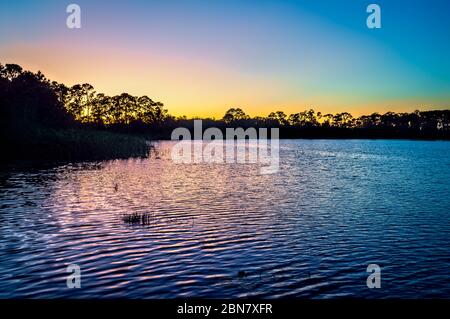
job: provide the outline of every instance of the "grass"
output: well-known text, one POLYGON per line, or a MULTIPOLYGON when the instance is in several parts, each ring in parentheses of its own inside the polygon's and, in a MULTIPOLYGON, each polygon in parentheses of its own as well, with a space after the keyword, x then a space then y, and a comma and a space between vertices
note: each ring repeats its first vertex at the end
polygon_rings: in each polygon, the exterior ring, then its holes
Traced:
POLYGON ((148 142, 143 138, 137 136, 87 129, 60 129, 36 128, 30 133, 15 139, 9 142, 8 148, 12 158, 17 159, 67 160, 102 160, 117 159, 135 157, 144 157, 148 156, 149 148, 148 142))
POLYGON ((130 224, 139 225, 148 225, 152 223, 153 217, 150 213, 145 212, 143 213, 131 213, 122 215, 122 218, 123 222, 130 224))

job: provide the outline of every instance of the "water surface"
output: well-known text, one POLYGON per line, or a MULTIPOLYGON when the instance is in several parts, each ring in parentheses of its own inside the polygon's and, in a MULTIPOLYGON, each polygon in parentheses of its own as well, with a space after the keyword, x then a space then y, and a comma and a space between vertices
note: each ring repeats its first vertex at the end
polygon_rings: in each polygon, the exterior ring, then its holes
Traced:
POLYGON ((256 164, 174 164, 168 154, 173 142, 159 142, 149 159, 121 160, 97 163, 66 164, 42 168, 3 168, 0 177, 0 297, 54 298, 59 297, 87 298, 246 297, 292 297, 315 298, 351 297, 374 298, 450 298, 450 142, 376 140, 292 140, 280 142, 280 170, 276 174, 261 175, 256 164), (373 262, 381 266, 382 288, 368 290, 366 267, 373 262), (153 222, 146 226, 125 224, 120 216, 136 212, 147 212, 153 216, 153 222), (79 264, 82 276, 80 289, 68 289, 66 267, 70 264, 79 264))

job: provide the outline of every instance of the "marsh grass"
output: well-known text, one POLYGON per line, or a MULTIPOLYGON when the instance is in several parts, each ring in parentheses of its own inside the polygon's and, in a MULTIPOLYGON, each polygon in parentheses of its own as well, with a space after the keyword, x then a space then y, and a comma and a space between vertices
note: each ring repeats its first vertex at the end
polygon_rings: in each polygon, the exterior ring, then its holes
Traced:
POLYGON ((10 148, 12 155, 29 159, 78 160, 98 160, 121 159, 133 157, 147 157, 149 153, 150 149, 149 143, 144 138, 134 135, 128 135, 98 130, 88 129, 60 129, 36 128, 31 132, 16 139, 10 142, 10 148))
POLYGON ((143 213, 133 213, 123 214, 121 218, 122 218, 122 221, 128 224, 139 225, 148 225, 152 223, 154 218, 153 218, 152 214, 148 213, 149 212, 145 212, 143 213))
POLYGON ((150 225, 158 227, 167 227, 165 226, 191 228, 195 226, 194 216, 180 216, 182 217, 158 216, 157 214, 149 212, 135 212, 133 213, 126 213, 121 215, 121 218, 124 223, 132 225, 150 226, 150 225))

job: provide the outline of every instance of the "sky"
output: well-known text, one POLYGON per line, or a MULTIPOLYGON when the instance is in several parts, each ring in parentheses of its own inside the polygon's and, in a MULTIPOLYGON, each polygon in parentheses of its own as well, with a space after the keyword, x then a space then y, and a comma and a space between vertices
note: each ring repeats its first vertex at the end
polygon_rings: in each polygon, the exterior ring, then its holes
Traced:
POLYGON ((91 83, 100 92, 113 95, 125 92, 135 95, 147 95, 155 100, 163 102, 171 114, 221 118, 229 107, 242 107, 247 114, 265 116, 272 111, 281 110, 288 114, 312 108, 323 113, 349 112, 358 115, 390 111, 399 112, 450 108, 450 0, 368 0, 239 0, 130 0, 126 1, 86 0, 16 0, 0 2, 0 63, 16 63, 29 70, 42 72, 49 78, 66 84, 91 83), (71 2, 81 6, 81 29, 68 29, 66 8, 71 2), (381 29, 368 29, 366 8, 371 2, 381 6, 381 29))

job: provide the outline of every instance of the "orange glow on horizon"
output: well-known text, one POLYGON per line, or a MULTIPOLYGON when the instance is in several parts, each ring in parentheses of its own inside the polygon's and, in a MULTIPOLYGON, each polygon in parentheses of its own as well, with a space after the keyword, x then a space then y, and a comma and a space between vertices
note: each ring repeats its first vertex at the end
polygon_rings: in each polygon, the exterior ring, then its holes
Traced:
POLYGON ((284 111, 287 115, 303 111, 311 108, 324 114, 328 113, 349 112, 355 116, 376 112, 383 113, 388 111, 403 112, 411 112, 415 110, 438 109, 445 109, 450 107, 448 99, 410 98, 381 99, 369 102, 366 96, 335 96, 329 95, 325 97, 287 87, 283 83, 283 79, 276 78, 272 79, 252 74, 246 74, 234 68, 222 65, 206 60, 195 60, 184 58, 179 54, 171 56, 122 48, 110 49, 93 45, 89 46, 73 43, 69 45, 61 41, 57 42, 33 44, 18 43, 0 48, 1 63, 16 63, 32 71, 42 71, 48 78, 70 86, 79 83, 91 83, 98 92, 113 95, 125 92, 135 95, 147 95, 154 100, 163 102, 170 114, 176 116, 221 118, 230 107, 240 107, 251 116, 266 116, 273 111, 284 111))

